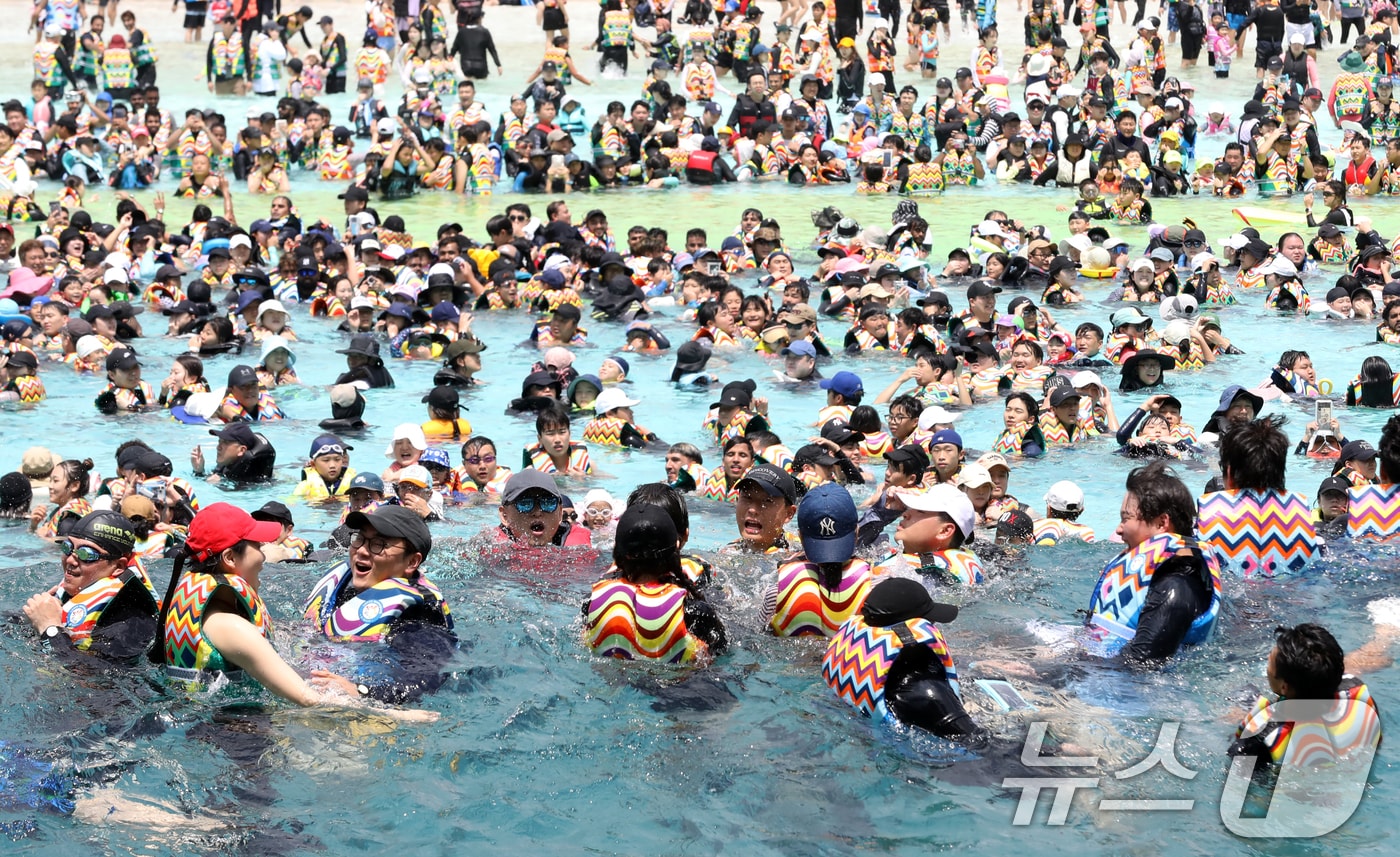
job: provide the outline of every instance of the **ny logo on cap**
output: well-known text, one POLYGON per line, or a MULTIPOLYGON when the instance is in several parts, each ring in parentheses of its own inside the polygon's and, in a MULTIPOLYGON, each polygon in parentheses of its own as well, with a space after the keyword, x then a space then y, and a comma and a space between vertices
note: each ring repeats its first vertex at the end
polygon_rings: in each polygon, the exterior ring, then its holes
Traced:
POLYGON ((829 517, 825 517, 819 521, 819 528, 821 536, 836 536, 836 524, 833 518, 829 517))

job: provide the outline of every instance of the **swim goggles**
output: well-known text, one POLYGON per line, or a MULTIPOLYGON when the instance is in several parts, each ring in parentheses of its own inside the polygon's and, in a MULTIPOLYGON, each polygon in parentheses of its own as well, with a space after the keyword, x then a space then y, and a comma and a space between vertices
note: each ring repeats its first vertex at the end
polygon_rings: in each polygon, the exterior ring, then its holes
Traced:
POLYGON ((555 512, 560 506, 560 498, 552 496, 544 497, 522 497, 512 503, 519 514, 530 514, 538 507, 540 511, 547 514, 555 512))
POLYGON ((64 540, 58 545, 64 557, 72 555, 81 563, 87 564, 110 559, 111 555, 103 553, 93 547, 86 545, 76 546, 72 540, 64 540))

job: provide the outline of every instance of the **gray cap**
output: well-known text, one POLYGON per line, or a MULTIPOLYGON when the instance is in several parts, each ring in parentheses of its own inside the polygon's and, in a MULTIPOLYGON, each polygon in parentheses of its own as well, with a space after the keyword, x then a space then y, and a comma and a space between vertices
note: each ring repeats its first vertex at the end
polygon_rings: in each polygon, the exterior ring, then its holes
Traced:
POLYGON ((563 496, 553 477, 533 468, 518 471, 508 479, 501 494, 503 502, 509 503, 517 499, 527 492, 533 489, 542 490, 551 495, 562 500, 563 496))

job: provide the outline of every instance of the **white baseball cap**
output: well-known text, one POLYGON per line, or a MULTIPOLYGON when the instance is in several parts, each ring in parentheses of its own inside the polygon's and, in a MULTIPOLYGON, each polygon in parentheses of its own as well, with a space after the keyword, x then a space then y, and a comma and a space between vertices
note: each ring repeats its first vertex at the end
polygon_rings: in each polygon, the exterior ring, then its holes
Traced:
POLYGON ((926 431, 931 431, 935 425, 950 424, 960 418, 961 414, 949 411, 941 406, 926 407, 920 414, 918 424, 919 429, 926 431))
POLYGON ((990 220, 984 220, 978 225, 976 230, 978 235, 982 237, 1008 237, 1001 225, 994 221, 990 220))
POLYGON ((402 468, 397 475, 397 482, 415 485, 422 488, 428 488, 432 486, 432 479, 430 474, 424 466, 415 464, 402 468))
POLYGON ((377 309, 378 305, 374 300, 366 296, 361 295, 353 297, 350 306, 351 311, 364 308, 377 309))
POLYGON ((1048 508, 1063 512, 1078 512, 1084 509, 1084 493, 1074 482, 1063 480, 1052 485, 1043 499, 1048 508))
POLYGON ((1201 252, 1192 257, 1190 263, 1193 271, 1198 271, 1205 267, 1206 264, 1213 262, 1218 262, 1218 260, 1213 254, 1206 252, 1201 252))
POLYGON ((960 489, 948 484, 938 484, 922 492, 910 491, 899 492, 899 497, 906 507, 917 511, 936 512, 948 515, 966 538, 974 534, 976 514, 970 500, 960 489))
POLYGON ((1258 270, 1259 273, 1266 274, 1273 274, 1288 277, 1297 277, 1299 273, 1298 268, 1287 258, 1280 254, 1276 254, 1269 263, 1258 270))
POLYGON ((252 244, 249 236, 245 234, 238 234, 231 237, 228 245, 230 250, 239 247, 251 248, 252 244))
POLYGON ((376 130, 378 134, 394 134, 396 126, 393 120, 387 117, 379 119, 376 125, 376 130))
POLYGON ((1077 390, 1085 387, 1094 386, 1104 387, 1103 381, 1097 373, 1087 370, 1082 370, 1071 376, 1071 386, 1077 390))
POLYGON ((599 414, 604 414, 616 408, 627 407, 633 407, 640 404, 640 400, 628 398, 627 394, 616 386, 604 388, 596 397, 594 403, 594 411, 599 414))
POLYGON ((103 275, 103 283, 129 283, 130 281, 128 273, 125 268, 117 267, 111 267, 106 270, 103 275))
POLYGON ((985 485, 992 485, 993 481, 989 470, 984 466, 975 462, 962 465, 955 482, 961 488, 975 488, 985 485))
POLYGON ((1230 249, 1239 250, 1248 244, 1251 239, 1247 236, 1241 233, 1237 233, 1223 238, 1220 244, 1230 249))

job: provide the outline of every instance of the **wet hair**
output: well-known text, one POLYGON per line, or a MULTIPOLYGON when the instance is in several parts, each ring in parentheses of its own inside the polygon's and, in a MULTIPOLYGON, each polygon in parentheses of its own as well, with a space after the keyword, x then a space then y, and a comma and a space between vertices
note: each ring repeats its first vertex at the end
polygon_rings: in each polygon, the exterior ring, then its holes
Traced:
POLYGON ((629 508, 635 505, 649 505, 656 506, 664 510, 673 522, 679 535, 684 541, 689 529, 689 517, 685 500, 682 494, 674 488, 662 482, 651 482, 637 486, 628 496, 626 504, 629 508))
POLYGON ((702 303, 696 310, 696 322, 700 327, 704 327, 708 326, 714 322, 717 316, 719 310, 722 305, 719 301, 712 300, 702 303))
POLYGON ((1378 355, 1373 355, 1364 359, 1359 374, 1359 379, 1362 383, 1375 382, 1386 382, 1390 381, 1394 373, 1389 363, 1382 357, 1378 355))
POLYGON ((1286 469, 1290 446, 1288 439, 1281 428, 1285 420, 1277 415, 1235 425, 1227 430, 1220 440, 1220 463, 1231 487, 1238 489, 1286 491, 1286 469))
POLYGON ((483 435, 475 435, 463 443, 461 449, 461 456, 465 459, 472 451, 479 452, 483 449, 488 446, 495 450, 496 446, 495 442, 491 439, 483 435))
POLYGON ((76 498, 82 498, 87 494, 90 482, 89 477, 95 463, 90 458, 79 460, 72 459, 61 461, 54 469, 62 469, 68 484, 78 486, 75 494, 76 498))
POLYGON ((879 415, 874 407, 867 405, 860 405, 853 409, 848 420, 848 425, 851 430, 860 432, 867 435, 879 432, 882 425, 879 415))
POLYGON ((1027 410, 1030 420, 1034 422, 1037 419, 1039 411, 1039 404, 1035 398, 1030 393, 1024 392, 1015 392, 1005 397, 1003 406, 1005 410, 1006 404, 1013 400, 1021 401, 1027 410))
POLYGON ((1294 692, 1294 698, 1307 699, 1330 699, 1336 694, 1345 674, 1345 657, 1341 646, 1329 631, 1317 624, 1307 623, 1290 628, 1277 628, 1275 645, 1274 672, 1277 678, 1287 683, 1294 692))
POLYGON ((1196 504, 1191 492, 1177 476, 1173 470, 1160 461, 1130 471, 1126 481, 1126 491, 1137 500, 1139 518, 1149 521, 1167 515, 1173 531, 1184 536, 1194 533, 1196 514, 1196 504))
POLYGON ((671 445, 668 449, 668 453, 673 452, 685 456, 698 464, 703 464, 703 454, 701 450, 693 444, 685 442, 679 442, 671 445))
POLYGON ((1310 356, 1306 351, 1298 350, 1288 350, 1283 352, 1279 360, 1278 365, 1282 368, 1290 370, 1295 366, 1300 359, 1306 359, 1311 360, 1310 356))
POLYGON ((565 405, 559 402, 555 402, 542 410, 537 414, 535 426, 537 433, 541 434, 550 429, 567 428, 571 426, 570 415, 565 405))
POLYGON ((753 452, 753 442, 746 436, 736 436, 731 438, 723 444, 722 451, 726 453, 735 446, 742 444, 748 446, 752 456, 753 452))
POLYGON ((1102 340, 1106 337, 1103 328, 1095 323, 1089 322, 1080 324, 1075 331, 1076 338, 1080 335, 1086 333, 1091 333, 1095 334, 1102 340))

